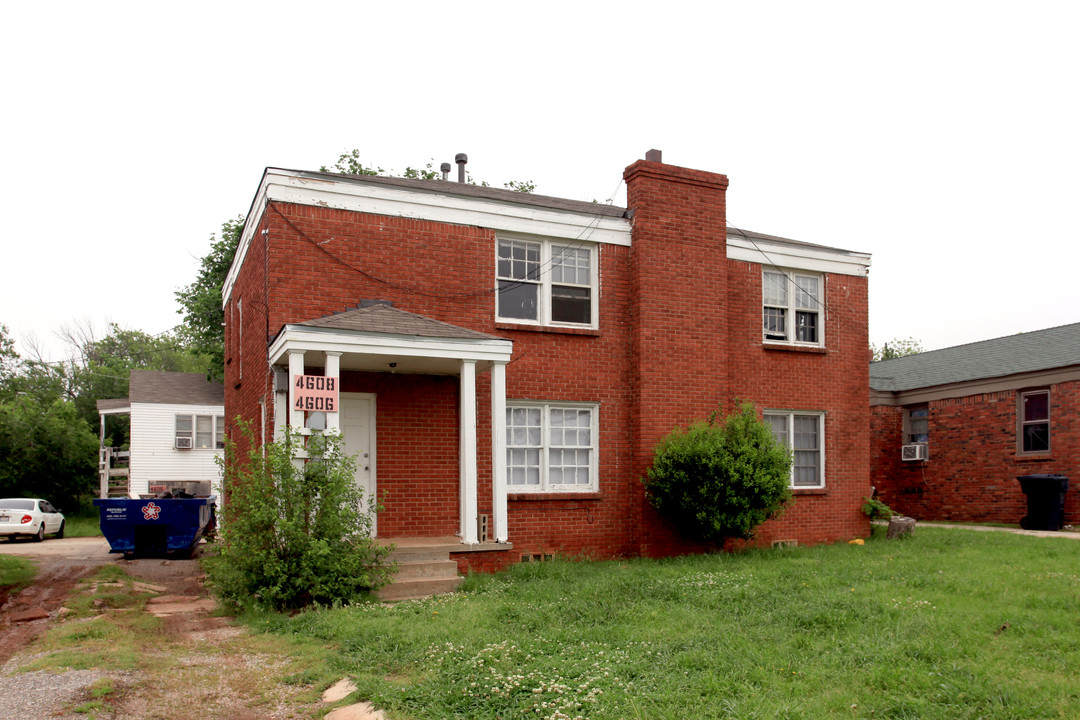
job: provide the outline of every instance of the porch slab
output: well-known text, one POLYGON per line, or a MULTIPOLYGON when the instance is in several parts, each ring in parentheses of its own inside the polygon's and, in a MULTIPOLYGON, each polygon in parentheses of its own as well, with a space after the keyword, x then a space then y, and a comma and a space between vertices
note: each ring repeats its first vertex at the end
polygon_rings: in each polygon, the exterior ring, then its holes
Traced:
POLYGON ((449 536, 384 538, 378 537, 374 538, 376 543, 384 546, 393 544, 398 552, 407 552, 411 550, 430 550, 451 553, 505 551, 513 549, 513 544, 509 542, 500 543, 496 542, 487 542, 470 545, 462 543, 458 536, 451 535, 449 536))

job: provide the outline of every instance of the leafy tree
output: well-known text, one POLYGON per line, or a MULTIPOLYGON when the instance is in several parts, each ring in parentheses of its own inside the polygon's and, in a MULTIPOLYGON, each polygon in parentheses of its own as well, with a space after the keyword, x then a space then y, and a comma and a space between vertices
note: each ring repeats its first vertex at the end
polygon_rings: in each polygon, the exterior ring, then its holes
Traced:
POLYGON ((685 534, 697 540, 719 542, 729 538, 750 538, 761 523, 779 514, 791 498, 789 483, 791 462, 789 450, 777 442, 770 428, 758 418, 752 404, 742 404, 739 409, 718 423, 716 411, 707 420, 692 424, 686 430, 676 429, 658 444, 645 483, 651 504, 685 534))
POLYGON ((96 484, 98 439, 70 401, 59 399, 46 403, 28 394, 23 394, 11 400, 0 403, 0 494, 7 496, 43 496, 62 507, 71 507, 93 490, 96 484))
POLYGON ((311 435, 307 443, 308 461, 297 461, 302 437, 289 433, 282 441, 256 446, 250 426, 241 422, 241 432, 250 450, 242 457, 233 441, 227 442, 224 464, 225 491, 229 499, 225 506, 219 550, 207 563, 209 581, 226 601, 237 606, 252 605, 280 610, 355 600, 363 591, 380 587, 389 581, 393 570, 385 562, 391 548, 377 545, 371 537, 374 497, 364 510, 362 493, 354 481, 355 459, 343 454, 340 437, 332 433, 311 435))
POLYGON ((0 322, 0 399, 4 398, 8 393, 14 393, 14 382, 21 370, 21 360, 14 346, 14 341, 10 338, 8 327, 0 322))
POLYGON ((43 363, 24 361, 17 352, 6 326, 0 324, 0 496, 42 496, 67 507, 91 490, 96 477, 98 440, 88 424, 79 416, 74 404, 64 393, 64 386, 55 369, 43 363))
POLYGON ((179 335, 192 351, 209 358, 208 376, 219 381, 224 379, 224 313, 222 305, 222 288, 234 258, 244 226, 245 218, 241 215, 222 224, 219 238, 212 235, 210 252, 202 258, 199 272, 194 282, 175 293, 181 309, 177 312, 184 316, 179 335))
POLYGON ((913 338, 896 338, 892 340, 884 343, 881 348, 871 344, 872 361, 875 362, 913 355, 925 352, 921 342, 913 338))
MULTIPOLYGON (((81 325, 65 331, 66 339, 74 354, 66 369, 70 376, 71 396, 80 414, 92 426, 98 422, 97 399, 128 396, 130 369, 182 372, 206 372, 209 361, 207 357, 194 352, 176 332, 153 335, 137 330, 126 330, 111 322, 107 334, 99 340, 89 326, 81 325)), ((121 433, 124 437, 115 443, 122 444, 126 441, 126 430, 121 433)))

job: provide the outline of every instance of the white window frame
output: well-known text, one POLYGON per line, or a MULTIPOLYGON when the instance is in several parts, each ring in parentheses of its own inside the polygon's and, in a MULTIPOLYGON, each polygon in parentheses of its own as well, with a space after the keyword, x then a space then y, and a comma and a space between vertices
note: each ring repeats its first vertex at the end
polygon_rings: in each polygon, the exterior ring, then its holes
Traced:
POLYGON ((1040 388, 1019 392, 1018 397, 1017 438, 1017 449, 1019 454, 1028 455, 1045 455, 1050 453, 1052 449, 1052 429, 1051 424, 1052 420, 1051 393, 1050 388, 1040 388), (1046 425, 1046 449, 1035 449, 1029 450, 1025 448, 1025 431, 1027 427, 1036 425, 1046 425), (1046 419, 1027 420, 1025 407, 1027 398, 1035 395, 1046 395, 1046 419))
POLYGON ((174 449, 176 438, 187 438, 191 440, 191 450, 215 450, 224 448, 225 436, 224 416, 204 413, 175 413, 174 418, 174 449), (197 444, 198 428, 198 418, 210 418, 211 445, 207 447, 201 447, 197 444), (179 426, 179 418, 185 418, 189 424, 188 430, 181 430, 179 426))
POLYGON ((497 322, 541 326, 594 329, 598 328, 599 274, 599 244, 569 239, 548 238, 499 232, 495 245, 496 288, 503 282, 538 285, 537 314, 536 319, 509 317, 499 315, 499 291, 495 295, 495 312, 497 322), (502 243, 531 243, 539 245, 540 253, 538 278, 525 280, 499 274, 499 251, 502 243), (588 288, 590 292, 590 321, 586 323, 556 321, 552 319, 552 285, 560 285, 568 287, 588 288), (554 283, 552 277, 553 264, 562 250, 567 249, 589 253, 589 284, 563 282, 554 283))
POLYGON ((824 310, 825 278, 823 274, 804 271, 765 267, 762 272, 762 335, 764 343, 814 347, 825 347, 825 315, 824 310), (806 341, 797 339, 798 314, 815 314, 817 337, 815 341, 806 341), (778 333, 769 333, 766 326, 765 315, 770 309, 781 311, 785 320, 783 336, 777 338, 778 333), (809 280, 817 283, 817 296, 813 299, 817 307, 799 306, 800 295, 809 284, 809 280), (770 283, 768 279, 769 275, 784 277, 784 299, 769 298, 770 283))
MULTIPOLYGON (((506 466, 507 490, 508 494, 529 493, 534 494, 557 493, 593 493, 598 491, 599 421, 599 405, 591 403, 533 401, 511 401, 507 400, 507 452, 505 460, 506 466), (550 481, 549 461, 550 451, 559 447, 551 445, 551 415, 553 410, 590 411, 590 445, 586 447, 590 451, 589 460, 589 484, 555 484, 550 481), (513 444, 513 430, 510 418, 514 409, 539 409, 541 416, 541 438, 539 446, 523 446, 513 444), (539 485, 516 484, 512 483, 511 452, 524 447, 539 447, 539 485)), ((586 446, 569 446, 580 449, 586 446)))
POLYGON ((787 447, 792 454, 793 460, 789 482, 789 486, 794 490, 807 489, 821 489, 825 487, 825 413, 820 411, 786 410, 767 409, 763 411, 763 419, 768 423, 768 416, 782 417, 786 419, 786 432, 789 439, 787 447), (818 456, 818 482, 814 485, 795 485, 795 451, 790 440, 794 438, 794 422, 796 417, 811 417, 817 420, 818 456))

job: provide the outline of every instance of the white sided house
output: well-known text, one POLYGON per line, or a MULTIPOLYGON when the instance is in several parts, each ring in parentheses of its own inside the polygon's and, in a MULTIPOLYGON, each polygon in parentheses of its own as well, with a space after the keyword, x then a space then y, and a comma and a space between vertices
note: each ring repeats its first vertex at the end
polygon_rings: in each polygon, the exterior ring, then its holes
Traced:
POLYGON ((220 472, 216 458, 221 456, 225 444, 224 421, 224 387, 219 383, 208 382, 204 374, 130 370, 129 398, 99 400, 97 404, 101 420, 100 497, 122 497, 176 490, 201 495, 220 492, 220 472), (107 416, 130 415, 130 451, 105 446, 107 416))

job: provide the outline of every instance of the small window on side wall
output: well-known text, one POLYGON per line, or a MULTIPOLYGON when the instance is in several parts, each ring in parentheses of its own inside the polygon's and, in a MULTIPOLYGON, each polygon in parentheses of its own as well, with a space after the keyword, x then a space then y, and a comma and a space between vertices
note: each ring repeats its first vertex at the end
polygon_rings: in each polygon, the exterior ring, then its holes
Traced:
POLYGON ((929 444, 929 407, 924 405, 904 409, 904 444, 929 444))
POLYGON ((1020 437, 1018 443, 1021 453, 1044 453, 1050 451, 1050 390, 1037 390, 1020 393, 1018 420, 1020 437))

